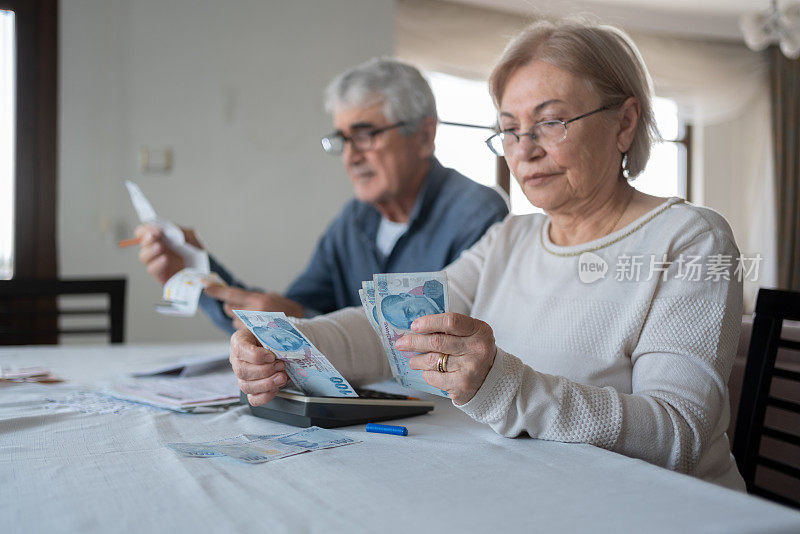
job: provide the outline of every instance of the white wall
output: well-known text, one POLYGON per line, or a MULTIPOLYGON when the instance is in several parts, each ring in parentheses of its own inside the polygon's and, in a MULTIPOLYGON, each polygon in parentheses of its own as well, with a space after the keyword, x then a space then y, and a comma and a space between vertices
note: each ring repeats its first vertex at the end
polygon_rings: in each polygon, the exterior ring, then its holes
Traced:
POLYGON ((208 247, 234 272, 251 284, 282 291, 306 262, 319 235, 352 193, 339 160, 323 154, 318 139, 332 129, 322 105, 322 90, 332 75, 371 56, 392 54, 394 3, 390 0, 285 1, 141 0, 62 0, 60 7, 60 58, 58 231, 60 276, 124 275, 128 277, 127 339, 133 342, 219 339, 223 335, 201 314, 191 319, 163 317, 151 310, 161 291, 137 261, 135 248, 118 250, 115 241, 131 236, 137 221, 122 183, 128 178, 138 182, 161 216, 198 229, 208 247), (174 148, 174 170, 167 175, 141 173, 137 154, 142 146, 174 148))

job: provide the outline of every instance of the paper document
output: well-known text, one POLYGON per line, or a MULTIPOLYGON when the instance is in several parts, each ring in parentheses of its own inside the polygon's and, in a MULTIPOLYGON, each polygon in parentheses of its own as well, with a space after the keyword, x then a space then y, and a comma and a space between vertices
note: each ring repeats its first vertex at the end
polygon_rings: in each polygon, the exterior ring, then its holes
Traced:
POLYGON ((168 246, 184 260, 185 268, 170 278, 164 286, 163 297, 165 303, 156 305, 155 309, 160 313, 168 315, 189 316, 195 315, 203 288, 210 284, 227 285, 216 273, 211 273, 208 253, 186 242, 183 232, 176 224, 157 215, 154 209, 137 184, 129 180, 125 183, 135 210, 141 222, 159 227, 163 233, 168 246))
POLYGON ((146 197, 135 182, 127 180, 125 184, 130 195, 131 200, 139 218, 142 223, 151 224, 161 228, 164 233, 167 243, 171 249, 181 256, 185 263, 186 267, 206 274, 210 272, 210 265, 207 252, 186 242, 183 232, 179 227, 169 220, 159 217, 146 197))
POLYGON ((174 275, 164 284, 163 295, 164 303, 156 304, 155 309, 160 313, 167 315, 192 316, 196 314, 203 289, 209 285, 228 285, 215 273, 203 273, 193 269, 185 268, 174 275))
POLYGON ((199 407, 209 407, 239 403, 239 395, 238 380, 232 372, 228 372, 183 378, 141 378, 112 386, 106 393, 115 397, 178 411, 190 411, 199 407))
POLYGON ((37 382, 44 383, 61 382, 62 380, 52 374, 48 369, 41 367, 26 367, 20 368, 4 367, 0 367, 0 381, 15 382, 37 382))
POLYGON ((141 371, 130 373, 135 377, 141 377, 161 375, 176 375, 180 377, 189 377, 207 373, 211 371, 229 368, 229 355, 213 355, 211 356, 189 357, 181 359, 172 363, 141 371))

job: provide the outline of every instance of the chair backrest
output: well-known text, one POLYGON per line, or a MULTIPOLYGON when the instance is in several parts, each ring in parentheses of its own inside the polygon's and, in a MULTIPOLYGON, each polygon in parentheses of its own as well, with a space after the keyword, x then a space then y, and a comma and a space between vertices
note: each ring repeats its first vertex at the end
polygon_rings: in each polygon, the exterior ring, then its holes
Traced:
POLYGON ((56 343, 62 335, 106 335, 111 343, 124 343, 124 324, 126 279, 122 279, 21 280, 17 279, 0 281, 0 345, 56 343), (107 295, 107 306, 99 307, 94 303, 91 307, 81 306, 59 307, 57 298, 65 295, 76 296, 107 295), (106 319, 100 324, 85 324, 75 327, 63 327, 59 325, 59 317, 89 318, 92 322, 99 317, 106 319))
POLYGON ((783 320, 800 320, 800 293, 788 291, 760 288, 758 295, 742 390, 732 451, 749 492, 800 509, 800 502, 760 485, 757 480, 757 467, 777 472, 800 486, 800 433, 796 431, 797 424, 789 424, 792 428, 783 428, 775 422, 797 421, 800 416, 800 368, 793 368, 780 362, 776 366, 776 358, 779 348, 800 352, 800 342, 781 338, 783 320), (779 460, 762 447, 762 437, 767 437, 771 444, 770 451, 784 452, 779 460), (767 408, 780 412, 789 417, 773 417, 771 422, 767 421, 767 408), (787 463, 784 457, 788 457, 791 463, 787 463))

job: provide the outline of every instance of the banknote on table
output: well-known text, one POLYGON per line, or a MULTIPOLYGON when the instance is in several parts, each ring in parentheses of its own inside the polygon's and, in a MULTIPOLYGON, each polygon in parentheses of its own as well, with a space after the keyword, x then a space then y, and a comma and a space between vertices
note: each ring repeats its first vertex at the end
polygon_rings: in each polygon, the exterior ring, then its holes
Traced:
POLYGON ((254 464, 267 462, 306 452, 309 450, 297 445, 282 443, 274 439, 266 439, 240 444, 228 444, 215 446, 215 449, 227 456, 246 463, 254 464))
POLYGON ((317 450, 338 447, 360 442, 361 441, 337 432, 314 426, 295 433, 274 438, 274 440, 285 444, 294 445, 306 448, 308 450, 317 450))
POLYGON ((282 435, 266 439, 252 441, 244 444, 224 445, 216 448, 228 456, 247 463, 261 463, 290 456, 304 452, 308 452, 354 444, 360 441, 340 433, 318 427, 312 427, 287 435, 282 435))
POLYGON ((168 443, 167 446, 181 456, 201 458, 220 457, 227 455, 216 447, 223 445, 232 445, 249 443, 251 442, 270 439, 280 436, 276 434, 266 435, 241 434, 237 436, 208 442, 196 442, 198 443, 186 442, 168 443))
POLYGON ((417 353, 400 351, 395 346, 396 341, 405 334, 411 332, 411 324, 417 317, 447 312, 449 308, 448 288, 446 275, 444 271, 421 273, 386 273, 374 275, 373 280, 375 292, 375 309, 382 336, 386 342, 385 346, 391 353, 390 363, 394 362, 398 372, 397 377, 401 385, 448 398, 447 392, 434 387, 423 380, 423 371, 411 369, 409 361, 417 353))
POLYGON ((262 345, 270 350, 285 363, 286 371, 292 382, 306 394, 313 396, 346 397, 358 397, 353 388, 322 353, 300 332, 291 325, 284 313, 235 310, 233 311, 259 341, 262 345))
POLYGON ((262 463, 283 458, 301 453, 343 446, 357 443, 361 441, 337 432, 317 427, 312 427, 290 434, 276 435, 264 435, 242 434, 234 437, 209 442, 191 443, 169 443, 168 447, 183 457, 205 458, 222 457, 226 456, 250 464, 262 463))
POLYGON ((180 455, 185 457, 206 458, 226 456, 226 455, 215 447, 221 445, 227 445, 247 443, 254 440, 250 436, 242 434, 231 438, 226 438, 214 441, 193 443, 189 442, 184 442, 168 443, 167 446, 180 455))

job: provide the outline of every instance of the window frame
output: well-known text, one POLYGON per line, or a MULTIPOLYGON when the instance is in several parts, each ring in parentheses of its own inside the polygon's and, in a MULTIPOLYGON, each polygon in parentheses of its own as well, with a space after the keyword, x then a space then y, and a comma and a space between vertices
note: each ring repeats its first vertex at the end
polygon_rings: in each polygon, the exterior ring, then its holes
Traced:
POLYGON ((13 278, 45 279, 57 277, 56 238, 56 179, 57 151, 58 45, 57 40, 58 0, 0 0, 0 9, 13 11, 15 15, 16 61, 16 75, 15 170, 13 278))

